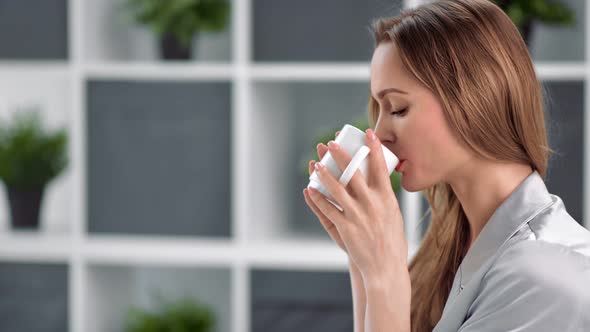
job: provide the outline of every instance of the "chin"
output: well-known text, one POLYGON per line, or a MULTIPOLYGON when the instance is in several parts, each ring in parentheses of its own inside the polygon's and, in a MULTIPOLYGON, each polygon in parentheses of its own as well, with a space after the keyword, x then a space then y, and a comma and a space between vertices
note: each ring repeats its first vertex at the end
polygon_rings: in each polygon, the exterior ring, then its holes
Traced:
POLYGON ((414 178, 409 175, 402 173, 401 176, 401 184, 402 188, 408 192, 419 192, 431 187, 431 185, 424 184, 420 183, 414 178))

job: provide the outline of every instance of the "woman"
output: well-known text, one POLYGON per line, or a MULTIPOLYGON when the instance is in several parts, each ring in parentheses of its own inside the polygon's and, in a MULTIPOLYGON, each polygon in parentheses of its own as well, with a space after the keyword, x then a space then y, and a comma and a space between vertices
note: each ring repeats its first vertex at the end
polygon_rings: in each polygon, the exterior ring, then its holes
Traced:
MULTIPOLYGON (((346 189, 318 163, 310 161, 310 172, 315 171, 342 208, 341 213, 319 193, 304 191, 305 200, 330 235, 348 255, 353 295, 355 331, 437 331, 590 331, 590 233, 569 215, 560 197, 549 193, 544 183, 551 150, 548 145, 544 117, 543 93, 526 46, 517 29, 504 12, 488 0, 442 0, 405 11, 397 17, 376 20, 372 25, 376 46, 371 61, 371 94, 368 107, 372 130, 367 130, 367 144, 371 149, 367 179, 358 170, 346 189), (429 202, 432 220, 421 246, 409 265, 402 218, 383 159, 380 144, 384 144, 403 161, 396 170, 402 173, 402 186, 410 192, 424 191, 429 202)), ((351 158, 333 142, 317 145, 320 158, 329 150, 343 170, 351 158)))

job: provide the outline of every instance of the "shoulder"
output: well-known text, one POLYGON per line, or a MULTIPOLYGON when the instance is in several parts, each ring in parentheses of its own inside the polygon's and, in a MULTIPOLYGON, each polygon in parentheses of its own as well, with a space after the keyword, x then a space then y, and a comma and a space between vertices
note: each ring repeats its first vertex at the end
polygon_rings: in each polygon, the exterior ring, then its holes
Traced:
MULTIPOLYGON (((590 307, 590 258, 564 245, 537 240, 528 237, 528 240, 515 241, 507 244, 481 280, 481 287, 479 296, 475 299, 472 309, 486 312, 499 311, 513 312, 524 316, 545 314, 549 320, 552 316, 570 317, 574 320, 590 307)), ((587 320, 584 324, 590 324, 587 320)))
POLYGON ((511 273, 530 278, 539 278, 543 281, 556 280, 563 278, 570 278, 580 275, 590 273, 590 231, 582 226, 568 213, 564 204, 559 196, 550 194, 552 204, 538 213, 501 246, 496 260, 492 266, 491 273, 511 273), (548 279, 540 276, 550 276, 555 274, 556 279, 548 279), (571 272, 571 274, 558 272, 571 272))
MULTIPOLYGON (((545 242, 547 245, 545 250, 549 250, 560 248, 562 252, 567 252, 571 251, 587 257, 590 261, 590 231, 578 223, 568 212, 563 202, 559 196, 551 194, 552 205, 545 209, 539 213, 523 227, 519 231, 511 241, 518 240, 518 236, 526 235, 527 242, 539 242, 536 245, 542 246, 545 242), (554 246, 549 245, 554 244, 554 246)), ((535 247, 535 243, 530 245, 535 247)))
POLYGON ((555 195, 551 204, 523 226, 500 247, 481 276, 460 332, 489 331, 590 331, 590 318, 587 314, 590 303, 590 232, 579 224, 569 215, 560 199, 555 195))
POLYGON ((561 198, 555 195, 550 195, 553 203, 541 211, 525 224, 500 247, 488 269, 482 277, 482 287, 491 287, 495 289, 505 289, 509 291, 530 286, 539 286, 534 291, 541 295, 578 298, 585 301, 590 305, 590 252, 590 231, 582 226, 569 215, 561 198))
POLYGON ((500 254, 481 280, 480 289, 469 308, 461 332, 501 330, 538 331, 582 331, 590 328, 590 318, 586 314, 590 305, 590 261, 586 257, 559 245, 538 241, 521 241, 509 246, 500 254))
POLYGON ((519 229, 516 233, 501 246, 495 260, 486 273, 482 281, 486 283, 496 284, 510 280, 515 286, 519 284, 540 285, 545 293, 557 292, 562 296, 585 297, 590 304, 590 241, 590 232, 569 215, 561 198, 555 195, 551 195, 552 203, 519 229))
POLYGON ((549 295, 553 293, 557 296, 583 297, 590 305, 590 258, 568 246, 558 243, 553 243, 540 240, 522 240, 508 245, 500 254, 483 279, 484 283, 494 284, 509 282, 515 287, 519 285, 524 287, 528 286, 538 286, 540 290, 549 295))

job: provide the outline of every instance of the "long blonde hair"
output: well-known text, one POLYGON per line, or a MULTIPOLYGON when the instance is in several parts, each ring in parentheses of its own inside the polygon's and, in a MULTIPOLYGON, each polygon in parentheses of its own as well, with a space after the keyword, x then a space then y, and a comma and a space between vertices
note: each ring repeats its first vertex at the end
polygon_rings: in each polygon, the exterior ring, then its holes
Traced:
MULTIPOLYGON (((459 139, 476 154, 482 158, 528 164, 545 178, 549 156, 553 151, 548 145, 544 114, 544 102, 545 90, 538 80, 527 48, 515 25, 499 7, 487 0, 440 0, 402 11, 399 16, 375 19, 371 25, 376 47, 382 42, 394 42, 403 64, 415 78, 436 95, 442 106, 446 120, 459 139)), ((430 206, 431 222, 419 249, 409 264, 412 287, 411 316, 412 332, 432 331, 440 318, 458 268, 468 249, 469 225, 461 204, 450 186, 441 182, 423 192, 430 206)), ((379 115, 379 106, 369 93, 369 123, 374 127, 379 115)))

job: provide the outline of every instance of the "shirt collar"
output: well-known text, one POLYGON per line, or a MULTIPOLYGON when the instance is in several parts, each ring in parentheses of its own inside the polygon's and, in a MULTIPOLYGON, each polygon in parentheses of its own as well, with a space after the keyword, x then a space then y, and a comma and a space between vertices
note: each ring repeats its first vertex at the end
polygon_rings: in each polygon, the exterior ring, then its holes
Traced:
POLYGON ((528 222, 542 210, 552 202, 550 195, 542 178, 538 171, 534 170, 529 176, 522 181, 519 185, 500 205, 494 212, 479 234, 464 258, 459 268, 460 284, 461 287, 465 285, 470 281, 472 276, 488 258, 490 258, 503 244, 507 240, 515 234, 522 225, 528 222))

